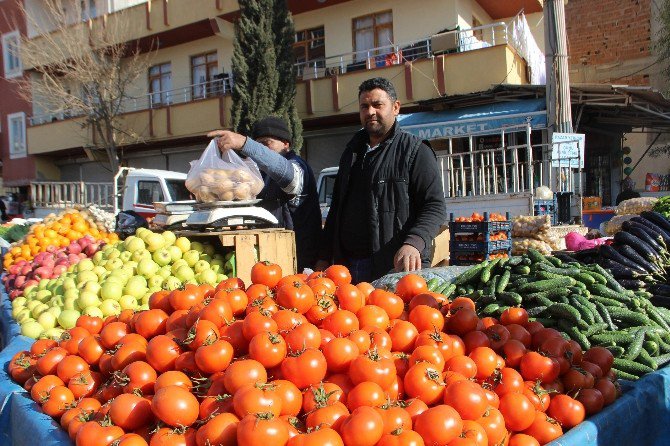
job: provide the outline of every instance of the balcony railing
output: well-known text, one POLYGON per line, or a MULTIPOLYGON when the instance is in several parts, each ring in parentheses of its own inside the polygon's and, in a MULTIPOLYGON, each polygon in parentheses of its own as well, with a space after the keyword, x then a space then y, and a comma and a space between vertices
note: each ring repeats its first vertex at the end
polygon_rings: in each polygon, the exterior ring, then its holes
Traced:
MULTIPOLYGON (((515 38, 512 31, 518 22, 521 15, 509 22, 498 22, 468 29, 448 31, 413 41, 342 54, 296 64, 299 78, 304 80, 321 78, 327 76, 399 64, 408 61, 430 58, 442 54, 471 51, 507 43, 520 54, 526 54, 521 46, 529 36, 524 34, 524 39, 515 38)), ((220 96, 229 93, 233 85, 232 74, 218 79, 169 90, 149 93, 145 95, 125 99, 121 107, 122 112, 126 113, 191 102, 194 100, 220 96)), ((73 113, 60 112, 33 116, 29 118, 29 125, 37 125, 79 116, 73 113)))

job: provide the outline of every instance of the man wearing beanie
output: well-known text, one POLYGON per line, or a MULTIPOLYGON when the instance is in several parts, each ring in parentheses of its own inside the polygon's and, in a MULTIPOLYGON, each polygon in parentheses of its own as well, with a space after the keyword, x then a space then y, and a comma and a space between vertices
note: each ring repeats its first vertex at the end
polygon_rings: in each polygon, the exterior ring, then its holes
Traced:
POLYGON ((284 119, 270 116, 258 121, 253 126, 250 138, 231 131, 221 130, 210 132, 207 137, 217 137, 217 143, 220 151, 235 150, 241 155, 249 158, 257 164, 263 176, 264 187, 257 198, 262 199, 260 205, 272 213, 278 220, 280 226, 295 231, 298 269, 313 268, 316 260, 318 243, 321 229, 321 215, 314 175, 308 164, 291 149, 291 134, 284 119))

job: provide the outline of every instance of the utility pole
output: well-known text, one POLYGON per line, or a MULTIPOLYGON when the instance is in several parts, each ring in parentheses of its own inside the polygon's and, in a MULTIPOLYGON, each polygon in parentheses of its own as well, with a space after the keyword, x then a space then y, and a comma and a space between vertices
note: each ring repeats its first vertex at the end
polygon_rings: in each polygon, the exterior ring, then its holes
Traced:
POLYGON ((547 114, 550 142, 552 132, 573 133, 571 111, 570 86, 568 68, 567 40, 565 29, 565 21, 564 0, 544 0, 545 39, 546 91, 547 114))

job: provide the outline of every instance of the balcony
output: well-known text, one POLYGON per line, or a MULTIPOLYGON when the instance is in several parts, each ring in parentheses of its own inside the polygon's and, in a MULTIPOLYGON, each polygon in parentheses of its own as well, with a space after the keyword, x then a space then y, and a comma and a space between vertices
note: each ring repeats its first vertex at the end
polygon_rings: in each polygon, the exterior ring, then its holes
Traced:
MULTIPOLYGON (((402 104, 444 96, 485 90, 500 83, 528 84, 529 50, 518 43, 526 41, 513 33, 511 23, 500 22, 481 27, 438 34, 410 42, 329 57, 315 64, 299 64, 296 101, 300 115, 304 120, 357 112, 357 87, 363 80, 375 76, 382 76, 393 80, 402 104)), ((182 138, 203 134, 210 130, 230 126, 231 91, 234 79, 228 77, 210 82, 129 98, 123 104, 123 120, 128 129, 126 133, 138 135, 140 139, 147 142, 182 138)), ((30 154, 44 154, 96 143, 81 129, 82 117, 48 114, 29 118, 28 138, 30 154)), ((130 143, 119 134, 121 145, 130 143)))

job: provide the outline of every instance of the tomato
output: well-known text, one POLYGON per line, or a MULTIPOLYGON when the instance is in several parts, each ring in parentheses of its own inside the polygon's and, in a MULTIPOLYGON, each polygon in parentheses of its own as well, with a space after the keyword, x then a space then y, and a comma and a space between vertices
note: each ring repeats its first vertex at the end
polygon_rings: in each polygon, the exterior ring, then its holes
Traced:
POLYGON ((565 390, 569 392, 572 392, 586 387, 586 376, 587 372, 581 369, 575 368, 574 367, 569 369, 566 373, 561 376, 561 380, 563 383, 565 390))
MULTIPOLYGON (((323 319, 322 324, 322 328, 332 332, 337 337, 348 336, 351 332, 359 329, 360 328, 358 319, 355 314, 347 310, 336 310, 323 319)), ((362 348, 361 351, 365 351, 362 348)))
POLYGON ((87 370, 77 374, 70 379, 67 386, 72 392, 76 400, 77 399, 92 396, 96 391, 100 385, 102 380, 102 375, 97 372, 87 370))
MULTIPOLYGON (((230 308, 234 316, 239 316, 244 314, 249 304, 250 300, 254 300, 257 298, 252 298, 253 294, 258 292, 256 287, 260 288, 264 292, 269 293, 269 289, 264 285, 252 285, 247 292, 241 289, 234 289, 230 290, 223 296, 218 297, 218 293, 214 295, 214 300, 222 300, 226 302, 230 308)), ((269 294, 263 294, 262 298, 265 297, 269 294)))
MULTIPOLYGON (((478 372, 477 370, 477 366, 474 360, 467 356, 458 355, 451 358, 445 363, 445 370, 459 373, 470 379, 475 378, 478 372)), ((482 362, 484 365, 484 361, 490 361, 491 359, 485 351, 481 351, 483 357, 482 362)), ((491 363, 489 362, 486 365, 490 367, 491 363)), ((487 347, 479 347, 480 350, 487 347)), ((475 356, 478 357, 480 352, 477 353, 479 354, 475 356)), ((493 365, 495 368, 495 361, 493 365)))
POLYGON ((463 341, 465 348, 467 354, 468 354, 478 347, 490 347, 491 345, 489 338, 484 331, 475 330, 468 333, 463 336, 463 341))
POLYGON ((218 339, 220 334, 218 327, 213 322, 206 320, 201 320, 199 319, 189 328, 187 338, 185 343, 191 351, 195 351, 204 344, 212 343, 218 339))
POLYGON ((247 384, 263 383, 267 382, 267 371, 260 362, 252 359, 243 359, 232 362, 229 367, 225 370, 223 377, 223 382, 228 392, 233 394, 242 387, 247 384))
POLYGON ((174 427, 183 426, 187 427, 191 425, 197 420, 199 413, 199 404, 196 398, 190 391, 178 386, 169 386, 160 389, 156 392, 151 402, 151 407, 154 414, 159 420, 168 425, 174 427))
POLYGON ((322 320, 326 318, 330 314, 337 310, 337 305, 332 297, 328 296, 319 296, 315 294, 315 303, 305 314, 306 319, 311 323, 320 326, 322 320))
POLYGON ((195 429, 189 428, 185 429, 181 428, 176 428, 176 429, 164 427, 159 429, 152 435, 149 446, 196 446, 196 433, 195 429))
POLYGON ((282 270, 280 266, 274 263, 267 261, 262 261, 255 264, 252 268, 250 277, 253 284, 260 284, 268 286, 270 288, 274 288, 282 277, 282 270))
POLYGON ((530 435, 519 433, 512 435, 509 440, 508 446, 541 446, 537 439, 530 435))
POLYGON ((617 392, 615 384, 611 381, 605 378, 601 378, 596 381, 594 387, 596 389, 602 394, 604 406, 608 405, 615 401, 617 397, 617 392))
POLYGON ((524 383, 524 387, 522 391, 523 395, 525 395, 533 405, 537 411, 544 412, 548 409, 550 402, 550 392, 546 390, 541 386, 539 382, 525 381, 524 383))
MULTIPOLYGON (((271 368, 279 365, 286 356, 288 351, 286 341, 277 333, 266 332, 260 333, 254 336, 249 343, 249 357, 258 361, 266 368, 271 368)), ((232 353, 232 345, 231 350, 232 353)))
POLYGON ((410 430, 412 427, 412 420, 410 414, 402 407, 396 404, 387 403, 374 409, 382 416, 384 435, 399 430, 410 430))
POLYGON ((347 338, 356 344, 358 348, 360 353, 364 353, 368 351, 371 347, 371 343, 370 332, 363 330, 359 330, 357 329, 348 334, 347 338))
POLYGON ((233 320, 233 311, 229 303, 223 299, 211 299, 197 314, 198 319, 208 320, 214 323, 219 328, 220 328, 229 322, 233 320))
POLYGON ((274 386, 274 392, 278 395, 281 400, 281 408, 280 415, 297 416, 302 408, 304 399, 299 389, 292 383, 286 380, 275 380, 270 383, 274 386))
POLYGON ((494 350, 488 347, 477 347, 467 356, 473 360, 476 366, 476 372, 475 379, 485 379, 492 375, 497 366, 497 356, 494 350))
POLYGON ((587 360, 583 360, 581 364, 580 363, 580 368, 590 373, 595 379, 599 379, 603 377, 604 375, 600 366, 587 360))
POLYGON ((124 393, 112 400, 108 414, 112 422, 126 431, 132 431, 149 424, 153 419, 152 407, 151 402, 147 399, 131 393, 124 393))
POLYGON ((369 304, 375 305, 385 310, 391 320, 396 319, 401 316, 404 310, 404 300, 397 295, 388 291, 377 289, 370 293, 367 299, 367 301, 363 295, 363 302, 369 304))
POLYGON ((509 393, 500 398, 500 404, 499 409, 504 418, 505 425, 509 431, 523 431, 531 425, 534 419, 535 413, 535 408, 528 398, 522 394, 518 393, 509 393))
POLYGON ((246 340, 249 341, 258 334, 268 332, 278 332, 278 328, 277 324, 270 315, 263 311, 262 311, 248 313, 242 323, 242 328, 243 334, 246 340))
POLYGON ((418 305, 426 305, 439 310, 447 309, 449 308, 449 304, 448 300, 439 298, 431 293, 422 293, 417 295, 412 298, 408 305, 408 310, 410 311, 418 305))
POLYGON ((154 309, 160 309, 164 311, 168 314, 172 313, 174 310, 170 304, 169 299, 169 295, 172 291, 164 290, 153 292, 148 301, 149 308, 154 309))
POLYGON ((169 315, 164 311, 160 309, 153 309, 151 310, 143 311, 138 313, 135 323, 135 332, 148 340, 160 334, 165 334, 166 330, 166 323, 169 315))
POLYGON ((419 334, 419 333, 415 326, 411 322, 396 319, 391 322, 389 333, 391 340, 391 346, 393 351, 402 352, 409 352, 414 348, 416 340, 419 334))
POLYGON ((279 417, 281 413, 281 405, 282 399, 276 392, 273 384, 258 383, 256 384, 247 384, 238 389, 233 396, 233 407, 236 413, 239 417, 243 417, 249 414, 264 413, 272 413, 275 417, 279 417))
POLYGON ((359 356, 359 348, 352 340, 345 338, 335 338, 321 348, 327 363, 327 370, 332 373, 346 372, 349 369, 351 362, 359 356))
POLYGON ((82 315, 77 319, 76 326, 86 329, 90 334, 99 334, 103 327, 103 321, 101 318, 92 316, 82 315))
POLYGON ((545 341, 551 337, 559 337, 562 339, 560 332, 555 329, 551 328, 545 328, 543 327, 534 332, 531 333, 532 339, 531 345, 533 349, 538 349, 545 341))
POLYGON ((56 419, 60 418, 75 400, 74 396, 71 390, 62 385, 58 385, 49 390, 40 400, 42 412, 56 419))
POLYGON ((585 409, 582 403, 564 394, 558 394, 553 397, 547 411, 548 415, 555 419, 565 428, 570 428, 575 426, 583 421, 585 417, 585 409))
POLYGON ((174 310, 187 310, 194 306, 199 304, 203 301, 204 297, 203 293, 195 285, 187 284, 184 289, 176 289, 171 292, 168 298, 171 305, 174 310))
POLYGON ((242 418, 239 423, 237 429, 237 444, 244 445, 283 446, 288 442, 289 437, 287 423, 280 419, 275 417, 270 414, 249 414, 242 418))
POLYGON ((52 389, 57 386, 63 386, 64 382, 56 375, 45 375, 37 380, 37 382, 30 388, 31 397, 34 401, 39 402, 42 398, 47 396, 48 392, 52 389))
POLYGON ((178 371, 167 371, 157 376, 154 385, 154 393, 163 387, 171 385, 179 386, 185 389, 190 390, 193 386, 192 382, 186 374, 182 372, 178 371))
POLYGON ((314 428, 322 425, 329 426, 339 432, 341 425, 346 417, 350 414, 346 406, 339 401, 332 404, 329 404, 323 407, 318 408, 307 414, 305 422, 307 428, 314 428))
POLYGON ((522 326, 522 327, 527 325, 529 321, 528 315, 525 309, 518 307, 512 307, 503 311, 503 312, 500 316, 500 320, 503 325, 517 324, 522 326))
POLYGON ((448 320, 446 325, 449 332, 459 335, 463 335, 471 331, 476 329, 479 320, 474 310, 467 308, 460 308, 454 311, 452 307, 451 311, 452 313, 448 320))
POLYGON ((435 368, 441 372, 444 370, 445 362, 441 352, 437 347, 429 345, 423 345, 415 348, 409 357, 409 361, 408 366, 412 366, 419 362, 428 362, 435 366, 435 368))
POLYGON ((220 338, 228 341, 233 346, 235 353, 235 357, 243 356, 248 350, 248 342, 244 335, 244 325, 242 320, 237 320, 222 327, 220 331, 220 338))
POLYGON ((147 440, 140 435, 135 433, 128 433, 123 435, 116 440, 115 446, 148 446, 147 440))
POLYGON ((525 380, 534 381, 539 380, 543 383, 548 383, 553 381, 557 378, 560 371, 560 367, 557 361, 553 358, 541 355, 541 354, 533 351, 529 351, 521 358, 520 367, 521 373, 525 380))
POLYGON ((364 406, 373 407, 382 405, 386 400, 386 396, 383 389, 379 384, 372 382, 361 382, 353 387, 346 395, 346 406, 351 411, 364 406))
POLYGON ((361 328, 368 329, 371 327, 378 328, 382 330, 387 330, 390 324, 390 320, 388 314, 379 306, 367 304, 360 308, 356 313, 356 317, 357 317, 361 328))
POLYGON ((382 416, 374 409, 370 407, 363 406, 356 409, 341 424, 339 431, 345 445, 368 446, 374 446, 381 438, 384 432, 384 428, 382 416))
POLYGON ((134 342, 130 342, 119 347, 115 350, 110 361, 112 369, 116 371, 121 370, 126 366, 133 362, 146 360, 146 346, 134 342))
POLYGON ((446 445, 462 433, 463 424, 462 420, 457 411, 452 407, 445 405, 438 405, 427 410, 418 415, 414 420, 414 429, 423 439, 426 445, 446 445))
POLYGON ((313 446, 317 445, 322 446, 344 446, 342 439, 337 431, 328 427, 323 427, 307 433, 300 434, 292 438, 288 441, 287 446, 313 446))
POLYGON ((206 420, 213 415, 224 413, 234 413, 233 402, 233 396, 226 394, 224 395, 209 395, 203 398, 199 407, 199 420, 206 420))
POLYGON ((507 431, 505 427, 505 421, 500 411, 495 408, 488 408, 484 415, 476 421, 485 430, 489 446, 501 444, 507 435, 507 431))
POLYGON ((484 391, 479 384, 471 381, 464 380, 454 382, 447 387, 444 393, 444 404, 448 405, 454 408, 463 420, 475 420, 481 417, 484 413, 489 405, 486 395, 484 391))
POLYGON ((612 366, 614 358, 612 354, 609 350, 603 347, 597 346, 591 348, 585 352, 583 356, 583 360, 595 364, 600 368, 600 369, 604 376, 608 373, 612 366))
POLYGON ((426 293, 428 290, 427 284, 425 279, 417 274, 411 273, 402 277, 396 284, 396 294, 406 302, 410 302, 412 298, 419 294, 426 293))
POLYGON ((584 407, 586 415, 588 416, 592 415, 601 411, 604 405, 604 399, 603 395, 599 390, 592 388, 587 388, 581 390, 577 396, 577 399, 584 407))
POLYGON ((422 446, 425 444, 421 436, 416 432, 412 430, 399 430, 391 433, 384 434, 377 444, 377 446, 422 446))
POLYGON ((55 340, 51 339, 37 339, 30 347, 30 352, 33 356, 38 357, 42 355, 52 348, 57 347, 59 343, 55 340))
POLYGON ((289 284, 286 284, 277 288, 276 300, 279 305, 285 308, 295 310, 300 314, 304 314, 313 306, 316 301, 312 289, 306 284, 300 281, 296 281, 289 284))
POLYGON ((420 332, 415 341, 415 347, 422 345, 432 345, 439 348, 446 362, 452 357, 458 354, 465 354, 465 346, 459 338, 458 345, 460 348, 457 348, 455 339, 445 333, 438 330, 426 330, 421 332, 420 332))
POLYGON ((432 405, 443 398, 444 386, 441 378, 440 371, 431 364, 427 363, 418 363, 409 368, 403 379, 404 388, 407 395, 411 398, 418 398, 428 405, 432 405))
POLYGON ((281 370, 284 377, 295 384, 301 390, 318 383, 323 380, 326 375, 327 369, 326 359, 321 351, 313 348, 308 348, 293 355, 288 356, 281 364, 281 370))
POLYGON ((518 340, 514 339, 510 339, 502 348, 502 354, 505 360, 507 366, 512 367, 518 368, 520 364, 522 358, 527 352, 527 350, 523 343, 518 340))
POLYGON ((244 290, 246 289, 244 281, 242 279, 233 277, 225 280, 219 283, 215 288, 215 292, 219 291, 223 289, 237 289, 244 290))
POLYGON ((61 347, 54 347, 48 351, 42 356, 37 359, 35 366, 37 371, 40 375, 44 376, 52 374, 56 374, 57 369, 58 365, 68 354, 67 350, 61 347))
POLYGON ((150 340, 146 348, 146 361, 158 372, 164 372, 173 369, 176 360, 182 352, 178 344, 174 340, 167 336, 163 335, 158 335, 150 340))
POLYGON ((445 324, 445 318, 439 310, 426 305, 418 305, 411 310, 409 314, 409 321, 416 327, 419 332, 426 330, 442 330, 445 324))
POLYGON ((385 390, 389 388, 393 381, 396 375, 395 365, 392 359, 385 358, 381 357, 376 349, 372 349, 364 354, 360 355, 351 361, 349 369, 349 376, 354 384, 358 384, 362 382, 374 382, 378 384, 385 390))
POLYGON ((523 433, 533 437, 541 444, 545 444, 554 440, 563 435, 563 431, 559 423, 555 420, 547 416, 545 413, 538 411, 535 415, 533 422, 523 433))
POLYGON ((166 322, 166 331, 169 332, 178 329, 186 329, 190 327, 186 323, 186 319, 188 314, 188 310, 176 310, 171 313, 168 318, 166 322))
MULTIPOLYGON (((347 310, 355 313, 366 304, 366 299, 362 292, 357 287, 352 284, 343 284, 338 286, 334 294, 340 309, 347 310)), ((373 295, 378 291, 386 292, 382 290, 373 290, 373 295)))
POLYGON ((493 375, 494 390, 497 395, 501 397, 509 393, 522 393, 524 388, 524 381, 520 373, 516 370, 510 367, 504 367, 493 375))
POLYGON ((107 446, 115 440, 124 435, 123 429, 117 426, 103 426, 96 421, 89 421, 82 424, 79 428, 76 434, 76 446, 107 446))
POLYGON ((516 324, 510 324, 505 326, 510 334, 510 339, 516 340, 520 342, 527 348, 531 347, 532 338, 531 334, 527 329, 520 325, 516 324))
POLYGON ((349 271, 345 266, 339 265, 332 265, 324 271, 326 277, 333 281, 337 287, 342 285, 351 283, 351 275, 349 271))
POLYGON ((197 366, 201 371, 207 374, 210 374, 226 370, 230 364, 234 353, 232 345, 226 340, 219 339, 209 344, 203 345, 196 350, 194 359, 197 366))
POLYGON ((285 341, 288 349, 291 352, 295 352, 307 348, 311 348, 318 349, 321 344, 321 334, 318 328, 314 325, 308 322, 304 322, 283 335, 285 341))
POLYGON ((292 330, 298 326, 308 322, 307 317, 293 310, 287 309, 281 309, 270 315, 277 325, 277 333, 283 334, 292 330))
POLYGON ((490 326, 484 330, 490 341, 490 347, 497 352, 501 350, 504 345, 510 338, 510 334, 507 328, 500 324, 495 324, 490 326))

